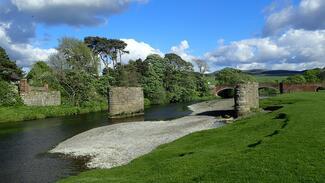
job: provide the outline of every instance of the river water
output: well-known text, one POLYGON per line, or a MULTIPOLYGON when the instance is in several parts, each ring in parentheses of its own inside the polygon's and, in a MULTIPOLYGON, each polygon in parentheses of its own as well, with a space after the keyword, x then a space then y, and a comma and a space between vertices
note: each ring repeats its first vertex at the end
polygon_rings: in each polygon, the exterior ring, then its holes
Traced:
POLYGON ((113 120, 108 119, 107 113, 103 112, 80 115, 46 119, 12 123, 6 123, 0 124, 0 130, 11 130, 15 132, 0 137, 0 182, 8 183, 13 182, 35 183, 42 182, 54 182, 60 179, 85 171, 84 160, 77 160, 59 155, 47 154, 48 151, 62 141, 80 133, 96 127, 104 126, 122 122, 139 121, 167 120, 181 117, 191 113, 187 107, 190 104, 171 104, 162 106, 154 106, 145 110, 145 115, 141 117, 113 120))

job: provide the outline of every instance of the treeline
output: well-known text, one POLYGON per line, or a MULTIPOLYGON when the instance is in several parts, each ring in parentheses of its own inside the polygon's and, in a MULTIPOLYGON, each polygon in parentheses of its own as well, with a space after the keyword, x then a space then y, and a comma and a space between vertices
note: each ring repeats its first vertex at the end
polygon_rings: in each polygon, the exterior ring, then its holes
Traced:
POLYGON ((185 102, 212 97, 207 78, 204 75, 194 72, 192 64, 183 60, 181 57, 172 53, 170 54, 166 54, 163 58, 159 55, 150 55, 143 61, 140 59, 135 61, 131 61, 125 65, 118 65, 115 70, 110 69, 108 72, 108 76, 110 79, 111 86, 142 86, 146 100, 152 104, 159 104, 170 103, 185 102))
POLYGON ((325 81, 325 68, 321 69, 320 68, 316 68, 316 69, 307 70, 302 74, 301 74, 290 76, 284 80, 285 83, 294 84, 298 84, 315 83, 320 83, 325 81))
POLYGON ((24 74, 21 68, 18 67, 15 62, 11 60, 4 49, 0 47, 0 106, 8 106, 21 105, 22 101, 18 93, 17 87, 11 83, 18 81, 24 74))
MULTIPOLYGON (((48 62, 39 61, 32 66, 30 72, 25 76, 31 86, 43 86, 46 82, 52 90, 57 90, 61 91, 62 101, 63 105, 82 106, 92 106, 101 103, 107 103, 107 93, 110 86, 143 86, 146 104, 158 104, 182 102, 197 100, 204 98, 212 97, 207 80, 203 74, 195 73, 192 64, 184 60, 179 56, 175 54, 167 54, 163 57, 156 55, 150 55, 144 60, 140 60, 130 61, 126 64, 122 64, 122 54, 129 54, 125 49, 127 45, 123 41, 119 40, 94 37, 87 37, 84 41, 72 38, 64 38, 59 40, 59 44, 56 53, 50 56, 48 62), (100 67, 101 63, 105 64, 105 69, 101 72, 100 67)), ((14 85, 20 79, 24 77, 22 70, 17 66, 15 62, 10 60, 4 49, 0 48, 0 74, 1 78, 0 85, 0 106, 21 105, 17 89, 14 85)))

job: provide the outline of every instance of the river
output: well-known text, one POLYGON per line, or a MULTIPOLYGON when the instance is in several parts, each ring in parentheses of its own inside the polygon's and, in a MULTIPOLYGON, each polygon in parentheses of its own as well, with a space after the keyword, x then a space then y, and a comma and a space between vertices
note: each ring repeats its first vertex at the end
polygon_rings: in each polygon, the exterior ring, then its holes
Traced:
POLYGON ((29 121, 12 123, 6 123, 0 124, 0 130, 13 131, 13 132, 4 136, 0 136, 0 182, 4 182, 8 183, 13 182, 35 183, 42 182, 54 182, 58 180, 69 176, 74 175, 86 170, 84 165, 85 161, 47 153, 52 148, 62 141, 83 132, 93 128, 117 123, 135 121, 143 121, 166 120, 178 118, 189 114, 192 112, 186 107, 190 104, 172 104, 160 106, 154 106, 145 110, 145 115, 141 117, 123 119, 109 120, 106 112, 93 113, 80 115, 29 121))

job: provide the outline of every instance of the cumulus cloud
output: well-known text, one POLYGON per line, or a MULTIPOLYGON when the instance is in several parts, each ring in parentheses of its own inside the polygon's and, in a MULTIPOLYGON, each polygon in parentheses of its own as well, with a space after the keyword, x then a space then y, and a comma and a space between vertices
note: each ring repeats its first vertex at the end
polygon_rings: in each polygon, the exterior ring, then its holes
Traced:
POLYGON ((205 56, 206 60, 213 63, 214 68, 220 68, 228 66, 243 69, 254 69, 258 68, 299 70, 317 67, 324 67, 325 63, 325 30, 310 31, 299 29, 301 30, 290 29, 281 36, 249 39, 233 42, 227 45, 221 45, 214 51, 206 53, 205 56))
POLYGON ((30 43, 31 39, 35 37, 35 32, 38 24, 41 23, 47 25, 56 25, 63 24, 71 26, 96 26, 105 23, 109 16, 123 11, 133 2, 146 2, 146 0, 27 0, 4 0, 0 2, 0 31, 1 37, 0 42, 0 46, 5 48, 12 59, 15 59, 20 66, 25 67, 30 66, 32 62, 39 60, 46 60, 49 54, 53 53, 54 49, 43 49, 35 47, 30 43))
POLYGON ((190 46, 187 40, 183 40, 178 46, 172 46, 171 51, 171 52, 176 54, 182 57, 182 59, 186 61, 194 63, 193 62, 193 60, 197 58, 196 57, 190 54, 188 50, 190 47, 190 46))
POLYGON ((34 37, 37 23, 42 23, 46 25, 56 25, 63 24, 71 26, 96 26, 107 22, 107 18, 112 15, 123 11, 133 2, 146 2, 146 0, 49 0, 5 0, 0 3, 0 24, 7 24, 6 30, 7 34, 13 42, 28 42, 30 38, 34 37))
POLYGON ((103 23, 106 21, 106 17, 116 13, 118 13, 126 9, 131 2, 139 2, 144 0, 78 0, 27 0, 11 0, 11 3, 17 8, 18 12, 22 12, 34 17, 33 18, 38 22, 41 22, 47 24, 65 24, 78 26, 83 25, 98 25, 103 23))
POLYGON ((266 23, 263 32, 265 36, 279 34, 289 29, 299 29, 312 30, 325 29, 325 0, 301 0, 298 6, 291 5, 284 8, 282 10, 271 13, 266 19, 266 23))
POLYGON ((147 43, 138 41, 133 39, 120 39, 123 41, 128 44, 125 50, 131 52, 128 54, 124 54, 122 57, 122 61, 123 63, 127 63, 130 60, 135 60, 140 59, 144 60, 148 55, 153 54, 158 54, 162 56, 163 56, 163 53, 158 49, 153 48, 152 46, 147 43))
POLYGON ((0 46, 4 48, 7 52, 11 59, 16 60, 17 64, 27 70, 35 61, 47 61, 49 55, 54 53, 57 51, 54 49, 46 49, 38 48, 26 43, 13 43, 7 35, 4 29, 0 27, 0 46))

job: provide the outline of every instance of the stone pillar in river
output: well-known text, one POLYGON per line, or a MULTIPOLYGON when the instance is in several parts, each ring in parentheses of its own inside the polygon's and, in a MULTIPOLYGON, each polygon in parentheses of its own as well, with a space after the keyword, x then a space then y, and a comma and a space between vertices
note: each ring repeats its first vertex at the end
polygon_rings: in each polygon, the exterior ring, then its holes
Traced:
POLYGON ((258 90, 259 86, 258 83, 254 82, 249 82, 245 83, 236 85, 235 90, 235 98, 234 96, 235 104, 235 110, 237 117, 239 116, 243 116, 249 113, 254 110, 258 109, 259 107, 259 95, 258 90))
POLYGON ((128 117, 132 116, 143 115, 144 109, 144 98, 143 89, 140 87, 111 87, 109 91, 109 116, 112 118, 117 118, 128 117))

